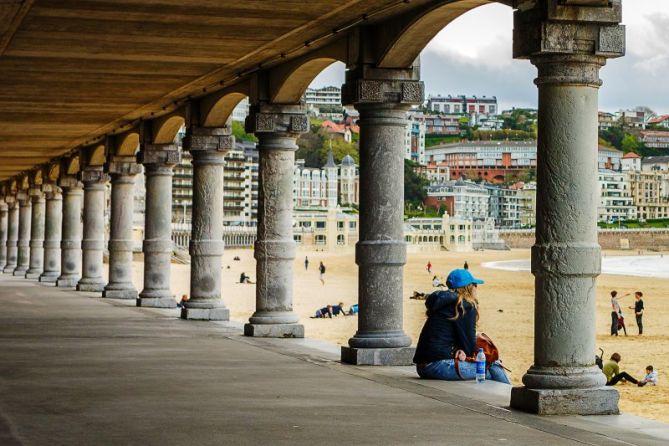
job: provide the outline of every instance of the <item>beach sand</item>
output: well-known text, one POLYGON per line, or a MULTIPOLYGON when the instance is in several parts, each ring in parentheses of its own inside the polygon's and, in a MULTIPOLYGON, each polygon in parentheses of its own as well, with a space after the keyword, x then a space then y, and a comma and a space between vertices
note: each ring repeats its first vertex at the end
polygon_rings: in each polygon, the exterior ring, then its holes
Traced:
MULTIPOLYGON (((646 365, 651 364, 659 371, 660 385, 640 388, 630 383, 616 386, 621 395, 620 407, 622 411, 669 423, 669 386, 665 382, 669 368, 669 334, 664 332, 669 322, 669 280, 615 275, 601 275, 597 283, 597 346, 604 349, 606 359, 617 350, 622 356, 621 369, 641 379, 646 365), (623 294, 639 289, 643 291, 646 310, 644 318, 644 336, 638 337, 633 310, 626 309, 635 301, 632 295, 621 300, 629 336, 610 337, 610 302, 609 293, 612 288, 623 294)), ((479 290, 481 316, 478 329, 489 334, 500 350, 505 365, 512 370, 511 377, 515 385, 519 384, 522 376, 531 364, 533 355, 533 276, 528 272, 517 272, 491 269, 480 266, 484 262, 529 259, 530 250, 513 250, 464 253, 442 252, 409 254, 404 276, 404 328, 415 343, 425 318, 424 302, 408 299, 414 290, 426 292, 432 291, 431 281, 434 274, 444 277, 450 270, 462 266, 466 259, 473 273, 487 281, 479 290), (433 275, 427 272, 425 266, 429 260, 432 264, 433 275)), ((329 304, 343 302, 346 308, 357 301, 357 268, 352 250, 346 253, 332 253, 299 251, 294 265, 294 309, 300 316, 307 336, 344 345, 357 329, 357 317, 353 316, 328 319, 310 319, 315 310, 329 304), (320 284, 318 272, 318 262, 322 260, 327 267, 325 285, 320 284), (304 270, 304 255, 309 255, 309 270, 304 270)), ((251 249, 233 250, 225 251, 223 266, 223 299, 230 310, 232 319, 246 321, 255 309, 255 285, 237 283, 242 271, 248 273, 255 282, 255 261, 251 249), (241 261, 233 261, 233 256, 239 256, 241 261)), ((172 272, 172 289, 176 296, 189 293, 189 265, 174 264, 172 272)), ((135 277, 137 288, 141 290, 142 262, 135 262, 135 277)), ((631 255, 629 251, 611 252, 605 255, 631 255)))

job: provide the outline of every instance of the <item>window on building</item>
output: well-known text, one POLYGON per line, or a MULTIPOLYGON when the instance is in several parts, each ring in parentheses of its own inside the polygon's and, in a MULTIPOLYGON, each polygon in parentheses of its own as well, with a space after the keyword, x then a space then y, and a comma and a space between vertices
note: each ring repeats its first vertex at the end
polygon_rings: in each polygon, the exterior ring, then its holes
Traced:
POLYGON ((341 222, 337 222, 337 226, 338 230, 343 230, 345 226, 345 222, 339 221, 341 222))
POLYGON ((337 244, 340 245, 344 245, 345 243, 345 238, 343 234, 341 234, 337 236, 337 244))
POLYGON ((326 222, 322 221, 317 221, 316 224, 316 228, 318 229, 322 229, 326 228, 326 222))
POLYGON ((301 244, 302 242, 302 235, 298 234, 295 234, 293 237, 295 242, 298 244, 301 244))
POLYGON ((350 223, 349 221, 349 229, 356 229, 356 225, 357 226, 355 221, 351 221, 350 223))
POLYGON ((326 236, 324 235, 316 235, 315 240, 315 244, 318 245, 324 245, 326 242, 326 236))

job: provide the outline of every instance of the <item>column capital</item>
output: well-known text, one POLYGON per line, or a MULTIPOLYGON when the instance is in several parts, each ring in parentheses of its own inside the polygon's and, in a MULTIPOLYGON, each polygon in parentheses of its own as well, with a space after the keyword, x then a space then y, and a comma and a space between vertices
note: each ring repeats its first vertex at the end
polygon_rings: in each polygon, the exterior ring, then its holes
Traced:
POLYGON ((41 185, 37 185, 32 187, 28 190, 28 194, 31 198, 33 202, 39 201, 43 199, 44 199, 44 193, 43 186, 41 185))
POLYGON ((63 189, 82 189, 83 185, 75 176, 71 175, 66 175, 68 176, 63 176, 59 178, 58 182, 58 186, 63 189))
POLYGON ((256 134, 263 133, 280 133, 298 135, 296 134, 305 133, 309 131, 309 120, 306 114, 306 106, 299 104, 295 105, 277 104, 271 104, 262 102, 251 106, 249 115, 246 119, 245 126, 247 132, 256 134))
POLYGON ((21 207, 27 205, 25 204, 30 202, 30 195, 29 195, 27 190, 21 190, 16 192, 16 200, 20 203, 21 207))
POLYGON ((105 183, 109 180, 109 176, 100 168, 90 169, 85 169, 80 172, 80 179, 85 185, 94 184, 100 184, 105 183))
POLYGON ((534 64, 534 58, 557 55, 580 55, 584 61, 587 56, 597 59, 616 58, 625 55, 625 27, 619 24, 622 20, 620 2, 613 2, 609 5, 588 7, 558 5, 551 2, 550 6, 541 5, 528 10, 518 10, 514 14, 513 58, 530 58, 534 64))
POLYGON ((108 174, 109 174, 113 177, 120 176, 134 176, 142 172, 142 168, 141 165, 136 163, 134 159, 129 160, 117 159, 115 158, 109 161, 105 167, 108 174))
POLYGON ((413 69, 392 69, 376 68, 365 65, 360 68, 347 74, 346 82, 342 87, 342 103, 355 106, 369 104, 394 104, 408 106, 422 104, 424 99, 424 83, 418 79, 417 70, 413 69))
POLYGON ((50 183, 44 183, 42 187, 47 199, 60 199, 61 194, 61 190, 56 183, 52 183, 48 182, 50 183))
POLYGON ((235 139, 231 132, 231 127, 202 127, 192 126, 187 129, 186 134, 183 140, 183 148, 191 153, 195 157, 203 153, 217 153, 225 154, 234 147, 235 139))
POLYGON ((171 168, 181 162, 181 153, 178 145, 174 143, 166 144, 161 144, 143 143, 140 151, 137 155, 137 159, 138 163, 146 165, 160 165, 171 168))
POLYGON ((0 212, 7 212, 9 207, 7 202, 6 202, 4 197, 0 197, 0 212))

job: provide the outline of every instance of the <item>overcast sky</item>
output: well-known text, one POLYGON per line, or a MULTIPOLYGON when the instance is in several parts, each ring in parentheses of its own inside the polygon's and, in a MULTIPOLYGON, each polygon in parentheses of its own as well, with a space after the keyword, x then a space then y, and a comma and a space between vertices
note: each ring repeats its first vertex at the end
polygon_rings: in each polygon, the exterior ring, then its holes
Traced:
MULTIPOLYGON (((532 82, 536 75, 536 70, 527 60, 513 60, 511 56, 513 19, 511 8, 501 5, 487 5, 463 15, 438 34, 421 54, 422 78, 425 82, 427 94, 457 94, 497 96, 502 110, 513 106, 536 107, 536 88, 532 82)), ((623 22, 627 27, 627 55, 622 58, 609 60, 600 74, 604 84, 600 92, 600 109, 610 111, 642 105, 648 106, 660 114, 669 114, 669 0, 623 0, 623 22)), ((344 79, 344 66, 340 62, 325 70, 311 86, 340 85, 344 79)))

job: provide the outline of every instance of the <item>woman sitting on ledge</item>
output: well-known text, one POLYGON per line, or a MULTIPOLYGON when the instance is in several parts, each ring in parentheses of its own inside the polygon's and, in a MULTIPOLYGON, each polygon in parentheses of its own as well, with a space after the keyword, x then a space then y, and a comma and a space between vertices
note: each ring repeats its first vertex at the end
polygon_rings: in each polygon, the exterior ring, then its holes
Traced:
MULTIPOLYGON (((469 271, 464 269, 456 269, 449 274, 446 282, 449 291, 437 291, 429 295, 425 304, 427 308, 427 319, 421 332, 413 361, 417 366, 417 373, 421 378, 451 380, 474 380, 476 375, 476 363, 464 360, 476 354, 476 325, 478 317, 477 285, 485 283, 481 280, 475 279, 469 271)), ((509 384, 509 379, 501 365, 496 361, 486 370, 486 378, 509 384)))

